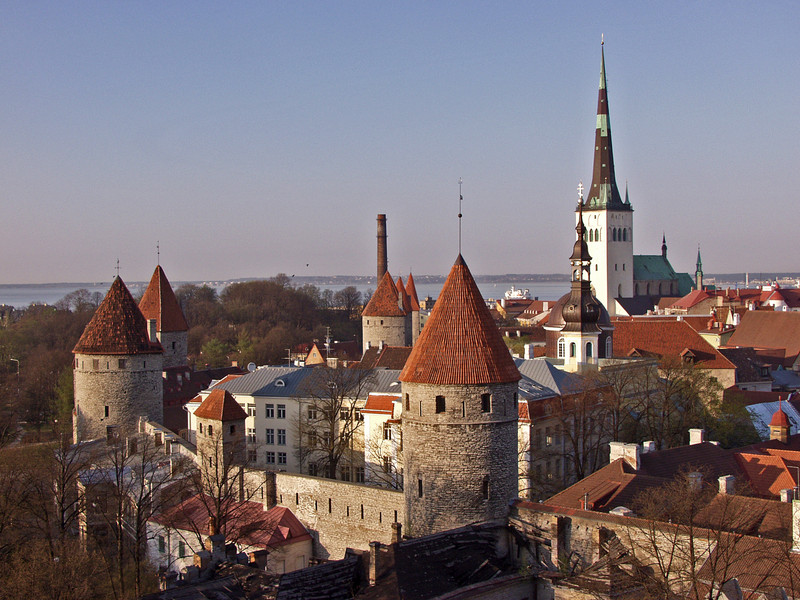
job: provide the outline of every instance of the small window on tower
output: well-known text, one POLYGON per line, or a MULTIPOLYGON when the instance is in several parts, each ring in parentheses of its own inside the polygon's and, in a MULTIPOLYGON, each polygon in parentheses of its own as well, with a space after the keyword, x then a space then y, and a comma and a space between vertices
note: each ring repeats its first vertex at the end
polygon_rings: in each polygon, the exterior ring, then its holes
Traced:
POLYGON ((482 412, 487 413, 491 412, 492 407, 491 406, 491 396, 488 392, 481 395, 481 408, 482 412))
POLYGON ((421 498, 423 497, 423 481, 421 477, 419 477, 418 480, 418 497, 421 498))
POLYGON ((99 359, 93 359, 92 362, 92 366, 93 370, 99 370, 100 368, 100 363, 99 359))
POLYGON ((230 425, 230 434, 233 435, 235 434, 236 430, 236 429, 235 425, 230 425))
POLYGON ((487 475, 483 480, 482 485, 482 495, 484 500, 488 500, 489 496, 489 479, 487 475))
POLYGON ((440 395, 436 397, 436 413, 444 413, 445 411, 445 397, 440 395))
POLYGON ((105 407, 104 405, 104 418, 108 418, 110 413, 109 408, 110 407, 106 405, 105 407))
POLYGON ((126 359, 118 359, 118 368, 121 369, 126 369, 127 362, 126 359))

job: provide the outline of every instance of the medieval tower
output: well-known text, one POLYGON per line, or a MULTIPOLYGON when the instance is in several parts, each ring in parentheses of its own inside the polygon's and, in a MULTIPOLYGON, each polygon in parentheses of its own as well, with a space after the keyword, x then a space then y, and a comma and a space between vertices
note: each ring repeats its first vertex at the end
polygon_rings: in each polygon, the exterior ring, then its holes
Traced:
POLYGON ((102 437, 112 432, 123 433, 134 430, 141 415, 158 422, 163 421, 162 380, 162 348, 156 337, 155 322, 146 320, 121 278, 117 276, 74 349, 74 385, 75 411, 73 429, 76 442, 102 437))
POLYGON ((517 432, 518 410, 517 384, 521 377, 480 294, 479 290, 463 258, 459 255, 443 287, 441 294, 400 375, 402 386, 402 420, 404 455, 404 489, 406 508, 406 531, 413 536, 422 536, 473 522, 505 517, 510 499, 517 497, 517 432))
POLYGON ((387 269, 386 232, 386 217, 382 214, 378 214, 378 262, 377 266, 378 286, 362 312, 362 351, 365 352, 372 347, 397 346, 412 346, 420 334, 420 308, 413 277, 409 275, 408 285, 404 285, 401 277, 395 283, 387 269))
POLYGON ((188 325, 172 288, 162 268, 159 264, 155 270, 148 286, 138 306, 146 320, 156 320, 156 331, 157 337, 163 348, 163 368, 182 367, 188 365, 188 325))
MULTIPOLYGON (((616 314, 615 298, 634 296, 633 233, 633 210, 626 191, 626 198, 622 201, 615 177, 611 131, 607 96, 604 54, 601 47, 601 67, 598 100, 592 182, 586 203, 582 208, 587 212, 586 223, 588 250, 594 260, 593 282, 596 296, 612 316, 616 314)), ((579 207, 576 211, 576 224, 579 217, 579 207)))

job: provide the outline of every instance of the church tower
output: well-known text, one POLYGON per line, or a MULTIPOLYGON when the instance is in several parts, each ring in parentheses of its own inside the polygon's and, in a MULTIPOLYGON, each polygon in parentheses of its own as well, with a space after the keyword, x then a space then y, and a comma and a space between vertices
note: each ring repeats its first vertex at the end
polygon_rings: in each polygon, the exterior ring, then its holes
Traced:
POLYGON ((162 268, 158 265, 139 304, 139 308, 147 320, 155 319, 157 337, 164 350, 163 365, 165 369, 172 367, 182 367, 188 365, 188 325, 172 288, 162 268))
MULTIPOLYGON (((615 174, 605 72, 604 51, 601 44, 601 69, 599 87, 592 182, 585 206, 588 250, 594 261, 593 279, 596 296, 612 316, 616 314, 616 304, 613 299, 620 297, 627 298, 634 296, 633 280, 634 274, 632 233, 633 211, 626 188, 626 198, 622 200, 617 184, 615 174)), ((576 225, 579 218, 580 205, 576 210, 576 225)))
POLYGON ((703 276, 702 263, 699 245, 698 248, 696 265, 695 280, 696 290, 703 291, 703 276))
POLYGON ((402 384, 402 422, 404 453, 404 489, 406 508, 406 531, 413 536, 427 535, 478 521, 502 518, 506 515, 509 501, 517 496, 518 443, 517 438, 518 403, 517 386, 521 377, 463 258, 459 255, 426 324, 399 377, 402 384))
POLYGON ((121 278, 117 276, 73 350, 74 358, 74 385, 75 411, 73 425, 75 443, 102 437, 113 431, 123 434, 135 431, 139 416, 146 416, 151 420, 159 422, 163 421, 162 378, 162 348, 156 337, 155 320, 146 320, 121 278))

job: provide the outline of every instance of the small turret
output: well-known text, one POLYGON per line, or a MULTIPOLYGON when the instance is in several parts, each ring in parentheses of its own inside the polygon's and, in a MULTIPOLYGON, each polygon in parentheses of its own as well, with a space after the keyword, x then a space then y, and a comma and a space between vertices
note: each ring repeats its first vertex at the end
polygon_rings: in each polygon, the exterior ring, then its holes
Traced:
POLYGON ((776 440, 787 444, 790 432, 790 422, 787 414, 782 409, 782 402, 779 396, 779 408, 773 415, 769 425, 770 429, 770 440, 776 440))

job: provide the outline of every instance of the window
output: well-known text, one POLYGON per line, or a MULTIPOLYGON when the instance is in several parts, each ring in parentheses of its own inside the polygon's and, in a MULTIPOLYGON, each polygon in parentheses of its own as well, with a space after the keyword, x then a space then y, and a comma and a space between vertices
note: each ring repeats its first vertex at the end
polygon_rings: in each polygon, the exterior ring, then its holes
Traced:
POLYGON ((350 466, 342 466, 340 470, 340 472, 341 480, 346 481, 350 481, 351 479, 352 470, 350 466))
POLYGON ((277 455, 277 463, 280 465, 286 465, 287 463, 287 453, 285 452, 278 452, 277 455))
POLYGON ((406 411, 409 411, 410 409, 410 398, 408 393, 406 393, 405 396, 405 407, 406 411))
POLYGON ((280 445, 286 445, 286 430, 284 429, 278 429, 277 432, 277 444, 280 445))
POLYGON ((392 461, 390 456, 384 456, 383 459, 383 469, 385 473, 390 474, 393 472, 393 468, 392 461))
POLYGON ((492 407, 491 406, 491 396, 489 393, 481 394, 481 409, 483 413, 487 413, 491 412, 492 407))
POLYGON ((266 430, 265 443, 269 445, 275 444, 274 429, 272 428, 267 428, 266 430))
POLYGON ((265 414, 266 418, 274 418, 274 404, 266 404, 265 414))
POLYGON ((199 432, 202 433, 203 433, 203 424, 201 423, 199 423, 199 432))
POLYGON ((535 431, 534 429, 534 438, 533 445, 534 449, 541 449, 542 445, 542 432, 540 429, 536 429, 535 431))
POLYGON ((214 458, 212 457, 208 457, 208 464, 209 468, 213 468, 214 466, 214 458))
POLYGON ((418 497, 421 498, 423 497, 423 481, 421 477, 419 477, 418 480, 418 497))
POLYGON ((545 445, 549 447, 549 446, 553 445, 553 438, 550 427, 546 427, 545 430, 545 445))
POLYGON ((318 476, 318 465, 315 463, 310 463, 308 466, 308 474, 312 476, 318 476))
POLYGON ((576 344, 573 342, 571 342, 570 345, 570 358, 575 358, 576 356, 576 344))
POLYGON ((100 368, 100 366, 99 359, 93 359, 92 362, 92 366, 93 370, 99 370, 100 368))
POLYGON ((316 407, 314 406, 309 406, 307 411, 308 419, 308 420, 312 421, 316 420, 318 416, 316 407))
POLYGON ((275 464, 276 461, 275 456, 275 452, 271 451, 267 451, 266 454, 266 463, 269 464, 275 464))
POLYGON ((121 369, 126 369, 127 364, 127 360, 125 359, 118 359, 118 368, 121 369))
POLYGON ((483 480, 482 485, 482 495, 484 500, 488 500, 489 498, 489 479, 487 475, 483 480))
POLYGON ((308 431, 307 434, 307 448, 316 448, 318 444, 318 437, 316 431, 308 431))
POLYGON ((593 347, 591 342, 587 342, 585 352, 586 358, 592 358, 593 354, 593 347))
POLYGON ((365 471, 364 467, 356 467, 355 472, 355 481, 358 483, 364 483, 365 479, 365 471))
POLYGON ((559 445, 561 441, 561 425, 559 424, 555 426, 554 441, 554 445, 559 445))
POLYGON ((230 425, 230 435, 235 435, 236 431, 236 428, 234 424, 230 425))
POLYGON ((360 410, 356 408, 355 413, 355 419, 358 421, 363 421, 363 416, 360 410))
POLYGON ((391 424, 387 422, 383 424, 383 439, 386 440, 391 440, 392 438, 392 431, 391 424))
POLYGON ((349 419, 349 412, 346 410, 341 410, 340 413, 339 417, 341 421, 348 421, 349 419))
POLYGON ((248 416, 253 417, 257 416, 256 415, 256 408, 255 404, 248 404, 247 409, 248 416))
POLYGON ((110 410, 108 405, 107 405, 105 406, 104 407, 104 418, 108 418, 110 414, 110 410))
POLYGON ((280 419, 285 419, 286 417, 286 406, 282 404, 278 404, 277 407, 277 418, 280 419))
POLYGON ((466 402, 464 401, 462 401, 461 406, 461 414, 462 418, 465 418, 466 416, 466 402))
POLYGON ((207 434, 208 436, 212 436, 213 434, 213 427, 210 423, 207 427, 207 434))
POLYGON ((557 353, 557 357, 560 358, 564 358, 565 356, 565 341, 563 337, 558 339, 557 353))
POLYGON ((445 396, 437 395, 435 399, 435 411, 437 414, 445 412, 445 396))
POLYGON ((247 431, 247 442, 250 443, 256 443, 256 432, 255 428, 248 428, 247 431))
POLYGON ((172 345, 172 349, 175 350, 176 348, 176 343, 174 340, 171 345, 172 345))
POLYGON ((247 459, 248 463, 253 463, 257 461, 257 451, 254 449, 248 449, 247 454, 247 459))
POLYGON ((163 536, 159 535, 158 538, 158 550, 161 554, 166 552, 166 548, 165 539, 163 536))
POLYGON ((186 546, 184 541, 179 541, 179 549, 178 554, 180 558, 182 558, 186 557, 186 546))
POLYGON ((513 396, 514 402, 514 406, 517 407, 518 407, 518 393, 516 392, 514 392, 513 396))

